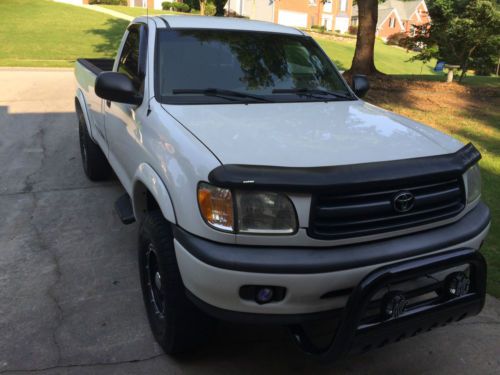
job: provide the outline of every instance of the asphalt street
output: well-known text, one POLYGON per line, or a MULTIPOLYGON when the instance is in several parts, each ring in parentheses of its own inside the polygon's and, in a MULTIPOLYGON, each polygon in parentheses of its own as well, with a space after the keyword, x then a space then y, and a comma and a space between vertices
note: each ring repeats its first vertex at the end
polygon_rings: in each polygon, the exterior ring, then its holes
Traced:
POLYGON ((0 374, 170 374, 185 373, 222 374, 306 373, 401 374, 443 373, 454 374, 500 374, 500 302, 489 296, 482 315, 358 356, 348 357, 329 367, 319 365, 299 352, 290 341, 284 328, 221 324, 211 344, 198 352, 181 359, 173 359, 163 354, 150 333, 140 291, 136 253, 136 224, 123 226, 113 210, 113 203, 124 191, 116 179, 97 184, 86 180, 81 166, 74 102, 75 83, 72 70, 36 69, 0 69, 0 374))

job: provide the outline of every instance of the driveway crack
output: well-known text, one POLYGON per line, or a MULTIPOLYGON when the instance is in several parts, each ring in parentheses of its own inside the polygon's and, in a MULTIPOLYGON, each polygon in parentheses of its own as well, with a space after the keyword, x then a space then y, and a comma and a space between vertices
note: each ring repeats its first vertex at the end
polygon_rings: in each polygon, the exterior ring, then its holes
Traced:
POLYGON ((61 347, 57 338, 57 333, 63 321, 64 317, 63 310, 55 292, 55 289, 59 283, 62 275, 60 266, 59 257, 51 248, 45 239, 42 230, 36 225, 35 216, 39 203, 39 198, 36 193, 32 193, 33 203, 32 212, 30 218, 30 223, 34 231, 36 243, 40 251, 48 253, 54 266, 53 273, 54 271, 54 280, 47 290, 47 296, 53 303, 57 312, 56 314, 55 325, 52 331, 52 338, 53 344, 56 350, 56 364, 59 364, 61 357, 61 347))
POLYGON ((87 368, 94 367, 115 366, 125 364, 129 364, 145 362, 153 360, 162 357, 167 356, 162 353, 148 357, 136 359, 119 361, 111 362, 97 362, 74 364, 62 364, 54 366, 41 368, 27 369, 22 369, 4 370, 0 371, 0 374, 4 374, 27 373, 36 373, 54 370, 68 369, 73 368, 87 368))
POLYGON ((35 183, 36 183, 35 177, 38 172, 42 170, 44 165, 47 154, 44 138, 45 138, 45 131, 43 127, 39 127, 41 128, 35 133, 35 137, 39 140, 41 152, 40 165, 35 171, 26 176, 24 183, 24 187, 21 191, 27 192, 31 192, 35 183))

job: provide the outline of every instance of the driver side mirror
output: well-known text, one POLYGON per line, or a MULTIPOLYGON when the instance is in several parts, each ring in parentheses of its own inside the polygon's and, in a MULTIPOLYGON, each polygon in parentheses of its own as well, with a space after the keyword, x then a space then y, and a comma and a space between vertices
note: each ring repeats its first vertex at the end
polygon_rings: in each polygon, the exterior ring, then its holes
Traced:
POLYGON ((123 73, 111 72, 102 72, 97 77, 95 84, 95 92, 97 96, 103 99, 116 102, 137 105, 141 104, 143 97, 135 88, 131 79, 123 73))
POLYGON ((353 76, 352 81, 352 88, 355 94, 360 98, 364 97, 368 91, 370 87, 370 85, 368 80, 366 76, 358 74, 353 76))

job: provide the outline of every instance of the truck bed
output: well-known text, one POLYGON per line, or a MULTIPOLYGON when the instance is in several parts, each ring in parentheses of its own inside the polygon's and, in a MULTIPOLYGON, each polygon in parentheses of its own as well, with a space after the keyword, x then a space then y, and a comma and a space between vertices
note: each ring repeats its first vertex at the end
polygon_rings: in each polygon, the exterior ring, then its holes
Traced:
POLYGON ((78 89, 82 98, 80 102, 85 103, 86 111, 88 118, 88 131, 96 142, 105 142, 104 138, 99 138, 100 134, 95 129, 96 126, 103 126, 104 117, 103 102, 95 93, 95 84, 97 76, 103 72, 112 71, 114 63, 114 59, 77 59, 75 66, 75 76, 77 81, 78 89))
POLYGON ((80 58, 76 61, 96 75, 104 71, 111 71, 113 68, 114 63, 114 59, 106 59, 100 58, 86 59, 80 58))

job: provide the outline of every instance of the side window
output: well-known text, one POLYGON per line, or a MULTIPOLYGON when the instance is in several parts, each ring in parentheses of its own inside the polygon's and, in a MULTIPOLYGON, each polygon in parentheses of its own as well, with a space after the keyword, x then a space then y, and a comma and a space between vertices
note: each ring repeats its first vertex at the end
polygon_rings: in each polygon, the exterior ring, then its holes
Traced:
POLYGON ((118 72, 123 73, 129 77, 132 81, 137 91, 142 91, 143 87, 143 83, 141 77, 139 77, 139 33, 137 29, 130 29, 127 38, 123 47, 118 66, 118 72))

